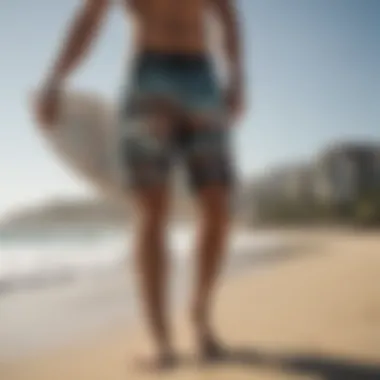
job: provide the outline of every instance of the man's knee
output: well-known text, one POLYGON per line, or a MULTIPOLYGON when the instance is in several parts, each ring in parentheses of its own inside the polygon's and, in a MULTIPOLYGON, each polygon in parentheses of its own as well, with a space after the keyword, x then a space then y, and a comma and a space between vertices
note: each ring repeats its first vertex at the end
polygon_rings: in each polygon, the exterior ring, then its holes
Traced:
POLYGON ((168 211, 168 192, 166 188, 160 187, 142 190, 138 193, 136 197, 136 202, 135 204, 139 217, 141 227, 148 230, 153 229, 158 229, 166 223, 168 211))
POLYGON ((231 215, 231 192, 229 187, 224 185, 211 185, 199 190, 200 210, 203 218, 205 222, 213 225, 217 227, 223 226, 229 222, 231 215))

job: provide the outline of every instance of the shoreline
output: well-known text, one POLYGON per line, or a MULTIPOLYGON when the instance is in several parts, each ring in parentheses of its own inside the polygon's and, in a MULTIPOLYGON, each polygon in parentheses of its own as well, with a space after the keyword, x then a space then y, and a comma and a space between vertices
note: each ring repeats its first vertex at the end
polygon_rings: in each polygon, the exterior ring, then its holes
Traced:
MULTIPOLYGON (((129 259, 129 253, 132 249, 133 235, 133 230, 127 231, 110 231, 98 241, 82 239, 75 241, 75 235, 73 241, 62 238, 63 245, 57 247, 57 243, 52 246, 50 240, 46 246, 43 239, 37 241, 36 247, 33 240, 29 241, 19 240, 9 245, 0 245, 1 262, 0 273, 0 296, 9 291, 43 287, 55 284, 59 285, 81 275, 83 273, 101 273, 122 266, 124 261, 129 259), (83 252, 91 251, 91 256, 84 260, 78 260, 83 252), (115 238, 110 240, 109 236, 115 238)), ((179 225, 168 229, 169 251, 174 258, 190 256, 192 243, 195 238, 196 231, 192 225, 184 226, 179 225)), ((247 240, 253 240, 255 246, 267 245, 268 241, 278 240, 278 233, 270 231, 256 231, 235 227, 232 232, 230 250, 238 249, 246 244, 247 240)))

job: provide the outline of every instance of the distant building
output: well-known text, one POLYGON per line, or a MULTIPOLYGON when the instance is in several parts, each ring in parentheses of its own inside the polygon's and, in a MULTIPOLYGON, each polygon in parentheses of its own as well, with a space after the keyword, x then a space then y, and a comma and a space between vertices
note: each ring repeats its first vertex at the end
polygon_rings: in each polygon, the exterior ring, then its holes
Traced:
POLYGON ((379 190, 380 188, 380 149, 376 152, 375 157, 374 167, 375 175, 375 180, 376 186, 379 190))
POLYGON ((360 194, 373 190, 380 185, 380 146, 368 144, 344 144, 334 147, 324 152, 316 162, 315 179, 315 195, 318 200, 330 203, 343 203, 352 201, 360 194))
POLYGON ((311 165, 303 164, 301 165, 289 165, 278 168, 270 172, 264 177, 256 181, 256 184, 254 193, 262 200, 266 199, 268 200, 275 199, 289 201, 296 201, 302 199, 308 199, 313 196, 314 167, 311 165))
POLYGON ((285 181, 286 181, 286 185, 284 193, 285 198, 289 200, 294 202, 299 201, 305 202, 311 200, 314 195, 313 191, 314 185, 314 178, 315 174, 313 165, 307 164, 295 166, 288 170, 285 181))
POLYGON ((320 154, 312 161, 307 163, 288 165, 283 165, 269 171, 264 175, 251 181, 244 186, 244 190, 239 194, 237 211, 243 219, 252 221, 260 220, 261 216, 276 214, 276 210, 280 207, 297 203, 302 207, 307 207, 323 203, 327 205, 344 206, 357 199, 360 194, 380 189, 380 144, 371 144, 347 143, 331 147, 320 154))

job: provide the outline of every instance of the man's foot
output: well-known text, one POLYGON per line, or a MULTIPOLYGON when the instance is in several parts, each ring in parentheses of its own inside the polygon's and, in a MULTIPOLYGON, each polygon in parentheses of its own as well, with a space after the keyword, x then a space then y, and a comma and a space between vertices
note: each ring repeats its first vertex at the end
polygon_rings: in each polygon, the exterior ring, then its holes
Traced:
POLYGON ((212 332, 204 312, 202 308, 198 307, 194 307, 191 314, 198 342, 198 349, 199 359, 202 361, 216 361, 221 360, 227 355, 227 351, 224 347, 218 340, 212 332))
POLYGON ((138 367, 145 370, 154 371, 164 371, 169 370, 175 367, 178 363, 178 358, 174 351, 164 351, 166 352, 159 353, 156 357, 143 359, 138 361, 138 367))
POLYGON ((211 362, 225 360, 228 355, 228 351, 226 347, 219 342, 216 338, 211 335, 208 335, 200 339, 199 348, 200 359, 205 362, 211 362))

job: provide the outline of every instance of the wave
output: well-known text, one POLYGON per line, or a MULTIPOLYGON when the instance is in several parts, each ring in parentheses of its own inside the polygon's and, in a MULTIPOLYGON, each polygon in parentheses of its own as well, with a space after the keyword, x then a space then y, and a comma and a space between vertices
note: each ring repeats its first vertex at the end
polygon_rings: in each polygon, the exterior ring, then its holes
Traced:
MULTIPOLYGON (((65 231, 50 233, 38 233, 4 239, 0 240, 0 285, 5 288, 12 284, 25 284, 29 283, 39 285, 46 282, 70 280, 72 276, 82 272, 100 270, 118 265, 131 255, 134 243, 134 234, 132 229, 126 231, 112 230, 95 233, 90 231, 78 233, 65 231)), ((279 244, 278 238, 272 235, 264 234, 254 234, 247 232, 236 231, 232 235, 229 250, 233 255, 239 252, 246 252, 245 247, 254 248, 273 246, 279 244)), ((168 236, 169 240, 169 250, 179 259, 185 258, 192 253, 197 232, 192 228, 184 227, 176 227, 169 230, 168 236)))

